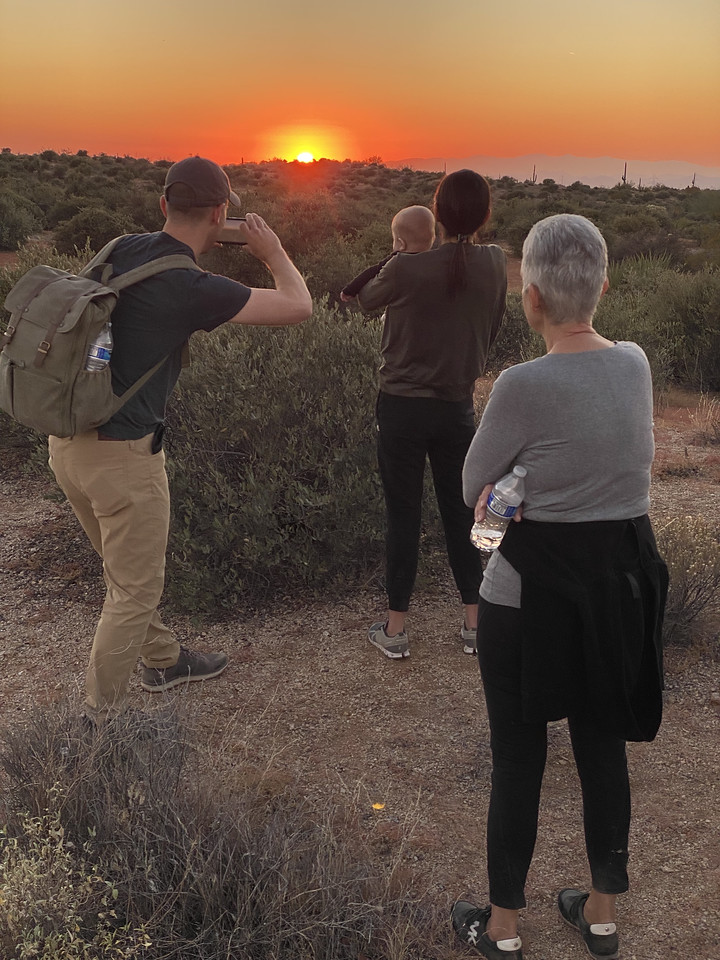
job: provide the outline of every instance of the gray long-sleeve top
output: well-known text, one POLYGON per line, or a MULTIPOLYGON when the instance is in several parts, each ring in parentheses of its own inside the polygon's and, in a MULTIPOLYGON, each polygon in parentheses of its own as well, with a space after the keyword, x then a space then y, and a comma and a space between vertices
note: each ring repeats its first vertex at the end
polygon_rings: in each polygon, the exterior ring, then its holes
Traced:
MULTIPOLYGON (((484 486, 499 479, 519 463, 527 469, 523 516, 535 521, 574 522, 627 519, 644 515, 649 509, 650 468, 654 454, 651 375, 647 358, 638 344, 620 341, 610 348, 578 353, 553 354, 509 368, 497 378, 462 470, 465 503, 474 506, 484 486)), ((491 603, 520 607, 520 576, 497 551, 488 563, 480 594, 491 603)))

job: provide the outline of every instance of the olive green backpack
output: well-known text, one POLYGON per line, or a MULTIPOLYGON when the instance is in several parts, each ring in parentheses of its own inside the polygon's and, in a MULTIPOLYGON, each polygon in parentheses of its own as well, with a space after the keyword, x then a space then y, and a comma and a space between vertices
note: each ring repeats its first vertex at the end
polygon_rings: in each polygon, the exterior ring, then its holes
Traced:
POLYGON ((22 424, 39 432, 60 437, 69 437, 103 425, 142 387, 168 358, 163 358, 119 397, 112 392, 110 364, 100 371, 87 371, 85 365, 90 347, 108 321, 123 289, 166 270, 181 268, 202 270, 189 256, 174 255, 156 259, 113 278, 108 256, 121 237, 109 242, 76 276, 64 270, 42 265, 32 268, 10 290, 4 303, 11 316, 0 347, 0 408, 22 424))

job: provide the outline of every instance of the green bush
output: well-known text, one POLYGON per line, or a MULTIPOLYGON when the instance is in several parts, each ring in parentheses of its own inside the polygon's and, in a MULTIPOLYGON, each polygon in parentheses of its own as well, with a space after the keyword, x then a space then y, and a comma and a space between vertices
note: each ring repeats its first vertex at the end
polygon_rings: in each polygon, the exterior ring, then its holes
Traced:
POLYGON ((611 339, 635 340, 645 349, 649 356, 657 386, 665 386, 671 381, 701 390, 720 390, 720 271, 707 267, 693 274, 683 274, 671 268, 667 257, 639 256, 613 268, 610 273, 611 288, 599 305, 596 326, 601 333, 611 339))
POLYGON ((498 373, 507 366, 533 359, 545 353, 545 345, 541 337, 532 330, 527 321, 524 314, 521 295, 516 293, 509 293, 507 299, 505 316, 497 338, 489 354, 487 366, 488 372, 498 373))
POLYGON ((43 221, 42 212, 37 205, 10 190, 0 193, 0 249, 7 250, 15 250, 23 244, 33 232, 42 229, 43 221))
POLYGON ((298 328, 283 329, 225 326, 211 335, 193 338, 193 364, 181 379, 169 411, 167 445, 173 496, 169 591, 177 604, 190 609, 233 608, 240 599, 258 602, 296 590, 326 592, 368 576, 380 564, 383 540, 383 502, 376 465, 374 412, 380 327, 377 322, 345 317, 321 301, 310 320, 298 328))
POLYGON ((58 251, 69 255, 89 244, 92 249, 96 251, 118 235, 139 231, 128 215, 118 213, 99 206, 92 206, 81 210, 67 221, 59 225, 55 233, 55 243, 58 251))

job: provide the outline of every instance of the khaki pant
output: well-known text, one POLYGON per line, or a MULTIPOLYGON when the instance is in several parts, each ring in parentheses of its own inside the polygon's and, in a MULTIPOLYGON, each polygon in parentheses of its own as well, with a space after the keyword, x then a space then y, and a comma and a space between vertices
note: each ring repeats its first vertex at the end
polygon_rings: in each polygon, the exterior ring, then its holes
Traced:
POLYGON ((118 707, 126 694, 128 681, 139 656, 147 667, 162 668, 173 665, 179 656, 179 644, 160 619, 157 609, 163 590, 170 507, 164 452, 151 454, 152 435, 133 441, 100 441, 95 430, 67 439, 49 437, 50 466, 94 548, 103 560, 103 574, 107 589, 104 605, 94 638, 86 679, 86 704, 92 712, 105 712, 118 707))

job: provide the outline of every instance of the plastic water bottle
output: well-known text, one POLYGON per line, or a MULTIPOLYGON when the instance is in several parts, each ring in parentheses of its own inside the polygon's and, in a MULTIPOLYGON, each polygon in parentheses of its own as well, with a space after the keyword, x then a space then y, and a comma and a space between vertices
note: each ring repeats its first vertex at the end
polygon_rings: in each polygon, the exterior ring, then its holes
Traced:
POLYGON ((517 464, 511 472, 497 481, 488 497, 485 520, 474 523, 470 536, 471 542, 479 549, 485 551, 493 551, 497 549, 507 528, 517 509, 524 499, 524 479, 528 470, 517 464))
POLYGON ((113 340, 110 322, 106 322, 103 326, 94 342, 90 345, 85 366, 85 370, 93 372, 98 372, 102 370, 109 364, 113 347, 113 340))

